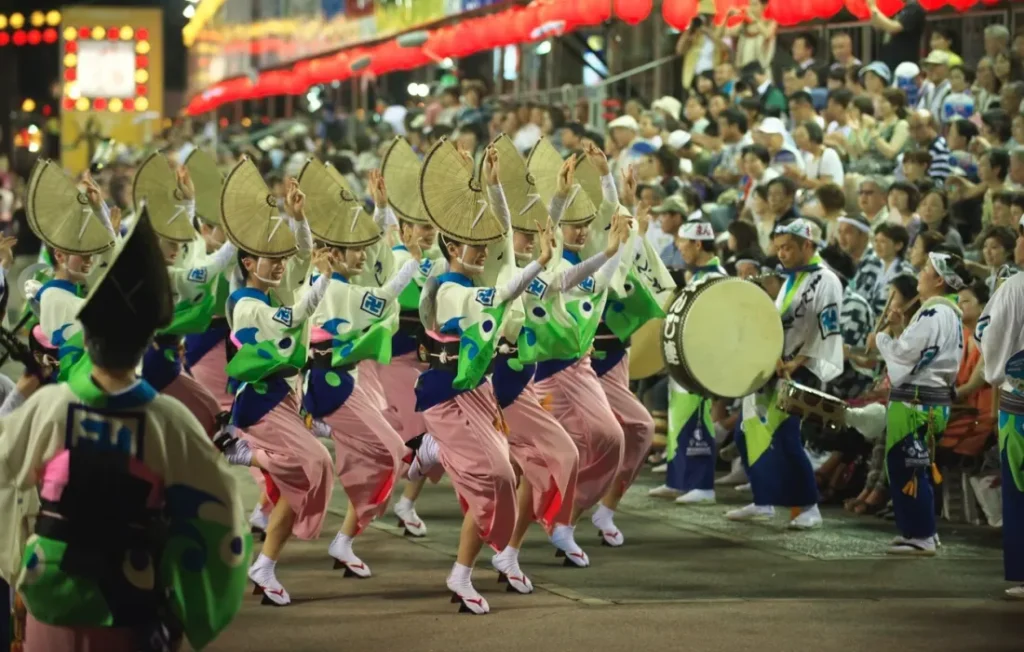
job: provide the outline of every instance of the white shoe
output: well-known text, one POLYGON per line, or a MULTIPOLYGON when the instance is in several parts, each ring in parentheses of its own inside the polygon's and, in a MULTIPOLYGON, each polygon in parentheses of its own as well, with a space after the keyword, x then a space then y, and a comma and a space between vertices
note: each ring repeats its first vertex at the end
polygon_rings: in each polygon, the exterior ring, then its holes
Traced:
POLYGON ((602 544, 611 547, 618 547, 624 545, 624 538, 622 534, 615 525, 613 519, 615 511, 599 504, 591 519, 593 524, 599 531, 602 542, 602 544))
POLYGON ((270 606, 285 606, 291 603, 290 596, 277 579, 275 573, 275 563, 270 561, 261 554, 253 565, 249 568, 248 576, 255 586, 254 594, 263 595, 262 604, 270 606))
POLYGON ((254 508, 250 516, 249 522, 252 528, 258 532, 265 532, 268 526, 268 516, 263 511, 261 506, 257 504, 254 508))
POLYGON ((415 457, 408 471, 408 479, 412 481, 416 481, 424 477, 428 471, 439 463, 439 450, 436 440, 428 433, 423 436, 419 447, 415 453, 415 457))
POLYGON ((934 537, 930 537, 926 539, 918 539, 908 538, 899 543, 895 543, 889 547, 886 554, 901 556, 919 556, 930 557, 936 555, 936 549, 934 537))
POLYGON ((471 613, 475 615, 481 615, 489 613, 489 606, 487 602, 476 590, 472 585, 471 580, 468 576, 463 580, 456 579, 456 571, 454 567, 447 579, 446 584, 448 588, 452 593, 451 600, 453 604, 460 604, 460 613, 471 613))
POLYGON ((712 504, 716 504, 716 499, 714 490, 704 490, 694 489, 674 499, 676 504, 685 505, 712 504))
POLYGON ((790 521, 788 525, 789 529, 798 530, 809 530, 821 526, 823 521, 817 505, 816 505, 802 512, 796 517, 790 521))
POLYGON ((565 565, 583 568, 590 566, 589 558, 574 540, 574 527, 566 525, 556 525, 549 538, 550 541, 557 549, 556 557, 565 557, 566 560, 565 565))
POLYGON ((499 582, 508 582, 508 592, 517 592, 521 594, 527 594, 532 593, 534 589, 532 583, 518 565, 518 550, 509 546, 500 553, 494 555, 491 560, 492 567, 499 572, 499 582))
POLYGON ((739 485, 748 482, 747 475, 740 459, 736 458, 733 462, 731 471, 727 474, 717 479, 714 484, 717 485, 739 485))
POLYGON ((680 496, 683 493, 666 485, 662 485, 649 491, 648 494, 649 497, 674 499, 680 496))
POLYGON ((652 471, 657 474, 662 474, 667 472, 668 467, 668 463, 663 463, 652 467, 652 471))
POLYGON ((329 439, 332 434, 332 427, 323 421, 318 419, 314 419, 311 421, 310 430, 317 438, 329 439))
POLYGON ((735 491, 742 493, 748 493, 748 494, 752 493, 752 488, 750 482, 745 484, 738 485, 734 487, 735 491))
POLYGON ((775 512, 773 506, 759 506, 752 503, 744 507, 731 510, 724 515, 728 520, 737 521, 760 521, 774 518, 775 512))
POLYGON ((394 505, 393 510, 399 521, 399 527, 404 528, 404 533, 408 536, 418 538, 426 536, 427 530, 425 524, 415 511, 415 504, 403 497, 394 505))
POLYGON ((1020 585, 1006 589, 1005 594, 1008 598, 1015 600, 1024 600, 1024 585, 1020 585))
POLYGON ((335 560, 334 569, 345 568, 344 577, 356 577, 362 579, 371 577, 371 570, 364 562, 355 555, 352 549, 352 537, 338 533, 330 545, 328 551, 330 556, 335 560))

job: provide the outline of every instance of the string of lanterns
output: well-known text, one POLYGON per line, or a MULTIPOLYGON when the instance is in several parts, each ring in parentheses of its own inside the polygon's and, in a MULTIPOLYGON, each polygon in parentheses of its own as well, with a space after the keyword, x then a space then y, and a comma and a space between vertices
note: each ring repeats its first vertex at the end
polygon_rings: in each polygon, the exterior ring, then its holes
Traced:
POLYGON ((59 37, 57 29, 61 22, 61 13, 55 9, 47 12, 39 11, 32 12, 28 17, 21 13, 14 13, 10 15, 0 14, 0 47, 11 45, 17 47, 55 44, 59 37))
MULTIPOLYGON (((410 41, 407 34, 371 46, 355 46, 333 54, 300 61, 289 67, 221 81, 192 98, 185 110, 190 116, 212 111, 226 103, 274 96, 303 94, 312 86, 367 74, 379 76, 391 72, 415 69, 450 58, 462 58, 481 51, 539 40, 600 24, 613 17, 633 26, 647 19, 653 10, 653 0, 535 0, 528 5, 512 7, 496 13, 468 19, 417 34, 421 36, 410 41)), ((764 15, 785 27, 813 20, 830 18, 845 8, 860 20, 869 16, 866 0, 768 0, 764 15)), ((663 0, 662 14, 667 24, 679 30, 686 30, 699 12, 699 0, 663 0)), ((730 9, 739 9, 742 14, 729 20, 730 26, 749 20, 744 12, 749 0, 715 0, 716 23, 721 25, 730 9)), ((932 11, 948 4, 962 12, 980 0, 920 0, 923 7, 932 11)), ((878 0, 878 8, 891 17, 903 7, 903 0, 878 0)), ((981 0, 986 4, 996 4, 1000 0, 981 0)))

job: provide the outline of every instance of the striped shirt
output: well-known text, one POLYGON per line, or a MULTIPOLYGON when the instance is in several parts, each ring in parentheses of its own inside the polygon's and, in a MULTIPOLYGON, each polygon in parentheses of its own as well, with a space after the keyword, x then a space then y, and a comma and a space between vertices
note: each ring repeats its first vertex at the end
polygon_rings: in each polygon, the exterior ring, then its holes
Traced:
POLYGON ((931 163, 928 170, 928 174, 931 178, 943 181, 950 175, 952 171, 951 154, 945 138, 939 135, 928 147, 928 151, 931 157, 931 163))

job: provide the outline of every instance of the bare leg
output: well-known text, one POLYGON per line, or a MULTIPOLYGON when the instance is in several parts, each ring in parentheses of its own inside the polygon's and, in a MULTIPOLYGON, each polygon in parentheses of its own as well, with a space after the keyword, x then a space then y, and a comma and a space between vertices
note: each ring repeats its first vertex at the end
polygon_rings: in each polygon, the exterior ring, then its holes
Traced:
POLYGON ((266 536, 261 552, 262 555, 272 560, 277 561, 284 546, 291 534, 296 515, 294 511, 282 497, 270 513, 266 536))
POLYGON ((461 530, 457 558, 457 562, 462 565, 472 568, 473 565, 482 548, 483 542, 478 533, 478 529, 471 515, 467 513, 464 518, 461 530))
POLYGON ((525 476, 521 476, 520 483, 517 492, 517 499, 519 507, 519 514, 508 546, 519 550, 527 532, 535 517, 531 499, 532 492, 532 488, 525 476))
POLYGON ((351 537, 355 536, 357 528, 357 516, 355 508, 351 500, 348 501, 346 514, 342 525, 338 533, 351 537))
POLYGON ((403 491, 402 497, 414 502, 417 500, 426 482, 426 478, 421 478, 415 481, 407 481, 403 491))
POLYGON ((617 509, 617 507, 623 496, 626 488, 624 483, 617 480, 609 487, 600 504, 613 511, 617 509))

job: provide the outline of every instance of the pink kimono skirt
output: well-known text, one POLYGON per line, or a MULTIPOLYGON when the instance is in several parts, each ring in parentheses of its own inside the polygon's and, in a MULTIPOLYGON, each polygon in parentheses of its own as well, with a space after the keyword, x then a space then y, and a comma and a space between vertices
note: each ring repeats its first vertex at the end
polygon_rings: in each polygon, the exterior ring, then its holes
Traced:
POLYGON ((218 414, 224 410, 214 395, 202 384, 194 378, 183 372, 181 373, 160 392, 181 402, 197 419, 209 437, 216 435, 219 429, 216 422, 218 414))
POLYGON ((472 516, 482 540, 496 550, 504 550, 510 539, 517 519, 516 478, 509 456, 509 443, 502 431, 503 421, 490 384, 486 382, 474 390, 465 392, 426 410, 423 414, 427 427, 437 441, 441 465, 451 478, 464 513, 468 513, 472 516))
POLYGON ((585 357, 572 365, 536 383, 535 387, 543 402, 550 400, 553 415, 576 444, 580 460, 575 502, 578 507, 585 510, 596 504, 605 494, 618 473, 623 459, 624 433, 609 404, 600 381, 591 366, 589 357, 585 357))
POLYGON ((76 627, 58 627, 39 622, 29 613, 26 620, 24 652, 139 652, 138 633, 132 628, 76 627))
POLYGON ((625 491, 633 483, 643 466, 652 442, 655 428, 654 421, 649 411, 629 389, 628 353, 615 366, 599 379, 609 405, 624 433, 624 453, 617 480, 620 484, 620 490, 625 491))
POLYGON ((362 388, 363 370, 359 367, 357 382, 344 404, 333 413, 322 420, 332 428, 332 438, 335 444, 336 470, 340 482, 357 513, 357 532, 361 531, 369 522, 384 512, 402 464, 402 458, 406 450, 404 441, 387 422, 374 396, 362 388))
POLYGON ((296 513, 292 534, 301 539, 314 539, 319 536, 333 489, 333 466, 330 454, 326 448, 303 424, 298 413, 298 402, 295 394, 291 393, 259 421, 247 428, 243 436, 249 443, 255 459, 273 481, 274 487, 266 487, 273 500, 278 492, 296 513))
POLYGON ((378 365, 378 374, 387 406, 387 419, 405 442, 427 431, 423 413, 416 412, 416 404, 415 387, 420 373, 427 368, 425 364, 420 362, 415 351, 392 358, 390 365, 378 365))
POLYGON ((233 402, 233 396, 227 392, 228 377, 226 371, 227 362, 224 343, 222 340, 200 359, 191 369, 192 376, 201 384, 210 391, 217 400, 223 410, 230 410, 233 402))
POLYGON ((513 403, 502 411, 509 429, 508 442, 513 460, 522 471, 532 488, 531 503, 535 519, 550 533, 556 525, 567 525, 571 523, 571 514, 575 499, 577 479, 579 468, 579 455, 574 442, 551 413, 542 404, 531 382, 522 392, 513 403))

